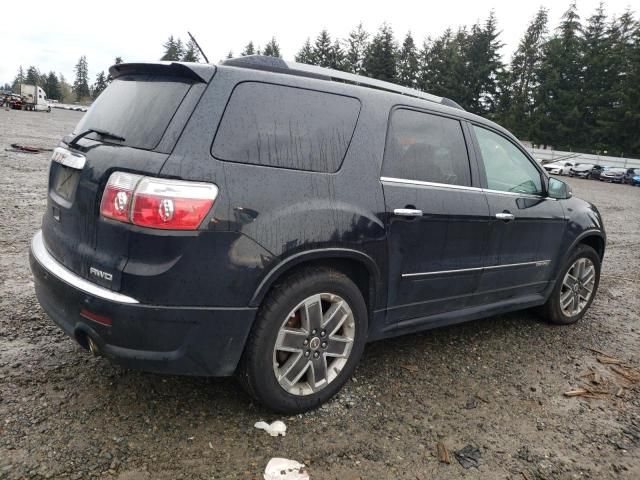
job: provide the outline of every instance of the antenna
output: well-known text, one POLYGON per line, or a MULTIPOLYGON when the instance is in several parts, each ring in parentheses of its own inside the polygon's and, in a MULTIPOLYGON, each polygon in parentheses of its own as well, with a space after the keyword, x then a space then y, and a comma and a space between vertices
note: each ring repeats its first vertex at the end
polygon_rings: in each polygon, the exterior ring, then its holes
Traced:
POLYGON ((206 63, 209 63, 208 59, 204 52, 193 35, 189 32, 187 32, 192 41, 193 41, 199 50, 204 59, 206 63))

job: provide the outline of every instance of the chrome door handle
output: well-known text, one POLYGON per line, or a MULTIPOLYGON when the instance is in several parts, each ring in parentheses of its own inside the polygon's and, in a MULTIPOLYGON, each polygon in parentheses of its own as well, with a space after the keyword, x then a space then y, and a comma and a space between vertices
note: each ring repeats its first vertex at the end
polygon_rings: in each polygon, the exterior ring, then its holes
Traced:
POLYGON ((501 213, 496 213, 495 217, 506 222, 507 222, 511 221, 515 219, 515 215, 511 213, 503 212, 501 213))
POLYGON ((396 215, 400 216, 411 217, 419 217, 423 215, 423 214, 422 210, 403 208, 397 208, 399 209, 394 209, 393 213, 396 215))

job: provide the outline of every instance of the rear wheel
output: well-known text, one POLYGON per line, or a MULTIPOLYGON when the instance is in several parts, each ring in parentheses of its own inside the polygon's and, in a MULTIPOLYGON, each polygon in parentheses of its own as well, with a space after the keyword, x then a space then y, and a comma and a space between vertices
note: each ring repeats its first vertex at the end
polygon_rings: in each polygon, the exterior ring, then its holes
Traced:
POLYGON ((271 292, 261 308, 247 344, 239 370, 240 381, 251 396, 270 409, 284 413, 297 413, 316 408, 336 394, 352 374, 363 351, 367 333, 367 308, 360 289, 343 273, 327 268, 314 268, 301 271, 289 277, 271 292))
POLYGON ((577 247, 568 258, 564 267, 561 271, 553 291, 546 304, 542 307, 541 312, 546 319, 552 323, 565 325, 574 323, 582 318, 594 299, 599 283, 601 264, 600 258, 597 253, 592 247, 582 244, 577 247))

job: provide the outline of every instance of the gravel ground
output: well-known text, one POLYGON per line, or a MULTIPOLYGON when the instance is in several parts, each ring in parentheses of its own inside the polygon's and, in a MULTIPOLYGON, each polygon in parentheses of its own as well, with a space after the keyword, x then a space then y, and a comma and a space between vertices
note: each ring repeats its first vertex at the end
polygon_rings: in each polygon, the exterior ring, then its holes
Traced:
POLYGON ((260 478, 269 459, 277 455, 306 463, 312 479, 536 479, 640 479, 640 387, 598 361, 594 347, 635 368, 640 367, 640 269, 640 188, 569 179, 576 195, 596 203, 604 216, 609 238, 600 289, 593 305, 580 324, 567 327, 549 326, 527 311, 370 344, 355 375, 338 397, 316 412, 282 419, 288 425, 287 437, 273 438, 252 426, 257 421, 279 418, 253 404, 233 380, 161 376, 122 369, 101 358, 92 357, 54 327, 36 302, 28 262, 28 243, 39 226, 45 203, 49 153, 32 155, 7 151, 12 142, 50 148, 80 120, 82 113, 55 110, 48 114, 0 110, 0 379, 0 478, 202 479, 219 478, 260 478), (453 454, 468 445, 479 449, 479 466, 465 469, 453 454), (597 398, 564 397, 565 391, 589 385, 597 398), (439 441, 450 451, 451 464, 439 462, 435 449, 439 441))

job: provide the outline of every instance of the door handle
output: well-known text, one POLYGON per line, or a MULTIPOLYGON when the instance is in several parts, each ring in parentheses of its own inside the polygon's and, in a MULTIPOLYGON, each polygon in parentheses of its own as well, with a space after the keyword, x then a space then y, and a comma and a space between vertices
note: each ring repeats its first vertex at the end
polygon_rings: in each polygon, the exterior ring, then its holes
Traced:
POLYGON ((501 213, 496 213, 495 217, 498 219, 502 220, 505 222, 509 222, 514 220, 515 219, 515 215, 509 212, 503 212, 501 213))
POLYGON ((393 211, 394 215, 409 217, 419 217, 423 215, 423 214, 422 210, 406 208, 398 208, 393 211))

